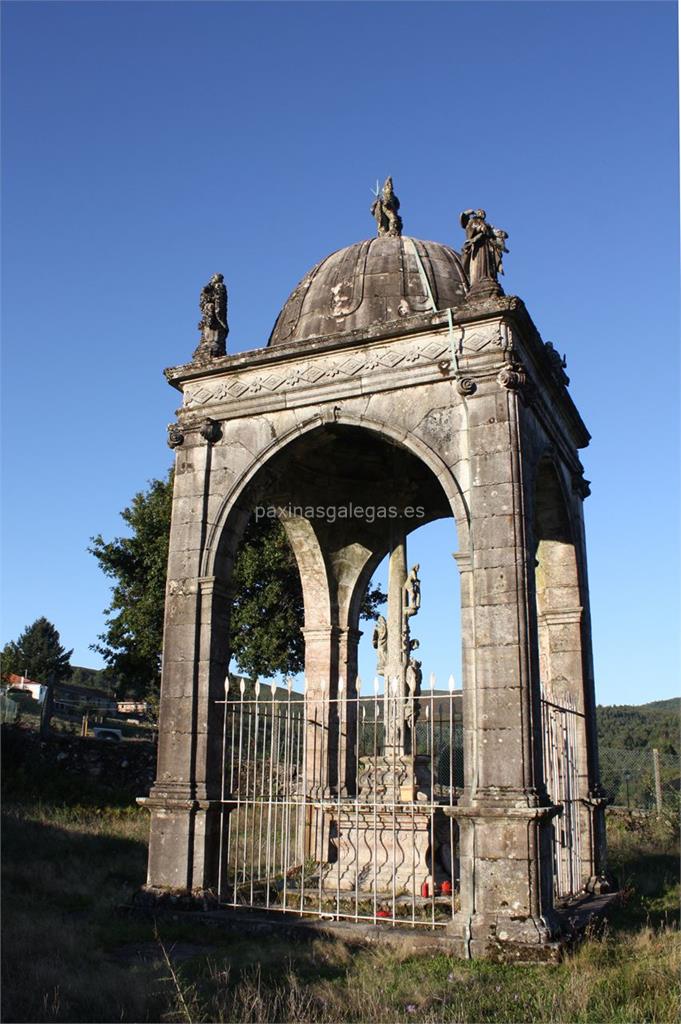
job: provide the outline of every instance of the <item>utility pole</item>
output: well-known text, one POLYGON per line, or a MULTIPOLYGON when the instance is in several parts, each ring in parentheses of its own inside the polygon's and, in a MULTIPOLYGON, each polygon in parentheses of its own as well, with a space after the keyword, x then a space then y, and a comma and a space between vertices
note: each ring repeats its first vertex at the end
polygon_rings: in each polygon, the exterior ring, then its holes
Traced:
POLYGON ((54 689, 54 673, 50 673, 47 679, 45 696, 41 712, 40 729, 40 735, 41 739, 45 739, 49 737, 50 733, 50 724, 53 711, 54 689))

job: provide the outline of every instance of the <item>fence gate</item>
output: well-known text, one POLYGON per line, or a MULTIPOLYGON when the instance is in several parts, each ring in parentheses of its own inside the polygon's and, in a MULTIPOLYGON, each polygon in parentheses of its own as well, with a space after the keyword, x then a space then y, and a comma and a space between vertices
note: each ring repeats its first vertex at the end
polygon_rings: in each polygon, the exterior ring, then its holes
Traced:
POLYGON ((577 726, 580 715, 569 696, 561 696, 560 701, 554 697, 550 689, 542 687, 543 752, 545 777, 548 793, 553 803, 563 806, 561 813, 553 818, 553 856, 554 890, 556 898, 564 898, 578 894, 582 890, 581 867, 581 844, 579 784, 579 767, 577 757, 577 726))

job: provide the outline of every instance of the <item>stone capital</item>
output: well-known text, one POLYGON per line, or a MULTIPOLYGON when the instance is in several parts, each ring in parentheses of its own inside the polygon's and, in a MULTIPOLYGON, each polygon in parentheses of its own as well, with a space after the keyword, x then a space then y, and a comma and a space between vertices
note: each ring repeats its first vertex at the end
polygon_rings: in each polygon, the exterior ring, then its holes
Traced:
POLYGON ((305 638, 306 642, 330 640, 339 638, 344 632, 340 627, 333 625, 328 626, 316 627, 301 627, 301 631, 305 638))
POLYGON ((470 552, 455 552, 451 554, 458 566, 460 573, 469 572, 473 570, 473 559, 470 552))
POLYGON ((230 589, 222 579, 214 576, 208 577, 198 577, 198 584, 199 590, 202 596, 210 596, 214 595, 222 598, 229 599, 231 595, 230 589))
POLYGON ((584 610, 581 606, 574 609, 564 609, 546 610, 538 615, 538 621, 542 624, 550 627, 557 626, 575 624, 580 624, 584 610))

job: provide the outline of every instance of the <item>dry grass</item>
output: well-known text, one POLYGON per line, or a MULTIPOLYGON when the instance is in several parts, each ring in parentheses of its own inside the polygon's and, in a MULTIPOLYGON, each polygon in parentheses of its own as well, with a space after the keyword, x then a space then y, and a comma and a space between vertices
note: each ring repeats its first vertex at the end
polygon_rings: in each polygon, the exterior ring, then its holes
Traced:
POLYGON ((676 1024, 679 1018, 679 942, 675 922, 678 910, 678 865, 674 821, 622 822, 610 830, 615 862, 629 899, 604 931, 591 937, 559 965, 511 966, 459 961, 443 955, 418 958, 397 950, 355 948, 337 940, 298 945, 274 940, 236 938, 206 927, 164 920, 155 935, 153 924, 116 913, 145 878, 148 816, 136 807, 100 805, 96 788, 82 789, 77 804, 70 784, 63 801, 57 799, 59 787, 53 778, 41 791, 51 793, 49 802, 35 800, 36 786, 23 793, 15 785, 4 807, 4 1022, 80 1021, 235 1022, 315 1022, 319 1024, 390 1021, 543 1024, 676 1024), (179 964, 172 950, 179 940, 214 951, 179 964), (157 949, 156 960, 116 957, 116 949, 134 947, 157 949))
POLYGON ((560 965, 523 967, 464 962, 443 956, 403 958, 393 952, 357 950, 348 957, 347 949, 336 956, 314 949, 296 952, 281 968, 257 966, 239 973, 231 970, 229 961, 212 960, 184 982, 185 1009, 177 1002, 164 1019, 170 1021, 217 1022, 316 1022, 322 1024, 399 1021, 432 1022, 478 1022, 563 1024, 657 1022, 677 1022, 679 1018, 677 971, 679 964, 677 934, 669 928, 659 931, 647 929, 626 938, 610 937, 590 941, 560 965))
POLYGON ((133 969, 110 962, 98 936, 102 925, 112 918, 120 902, 127 901, 145 871, 147 820, 136 810, 52 807, 39 805, 6 805, 4 809, 3 894, 3 1017, 4 1021, 143 1021, 156 1002, 155 1017, 164 1003, 153 995, 164 988, 144 965, 133 969))

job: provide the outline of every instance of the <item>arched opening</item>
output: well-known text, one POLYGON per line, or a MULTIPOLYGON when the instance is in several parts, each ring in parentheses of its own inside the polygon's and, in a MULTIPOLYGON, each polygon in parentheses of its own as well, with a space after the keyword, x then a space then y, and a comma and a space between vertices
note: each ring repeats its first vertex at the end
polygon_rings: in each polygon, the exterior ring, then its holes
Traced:
POLYGON ((577 550, 569 511, 558 470, 550 459, 546 458, 538 466, 534 503, 535 577, 537 644, 541 697, 544 776, 549 799, 560 808, 552 827, 554 892, 557 898, 571 897, 584 889, 594 871, 588 798, 590 789, 587 723, 584 683, 582 622, 583 616, 577 550))
MULTIPOLYGON (((361 918, 360 905, 370 905, 369 917, 447 923, 455 909, 457 877, 454 820, 443 812, 456 801, 455 733, 460 736, 460 701, 445 679, 436 691, 422 687, 422 661, 409 628, 420 609, 420 578, 406 563, 406 538, 418 526, 453 517, 452 502, 435 473, 406 444, 354 425, 331 422, 296 437, 267 461, 225 508, 222 525, 207 561, 226 594, 230 589, 230 572, 246 517, 254 512, 281 520, 298 565, 304 598, 305 692, 299 695, 292 687, 228 695, 212 725, 222 733, 218 889, 224 903, 286 909, 293 899, 301 912, 333 913, 339 917, 361 918), (387 662, 381 694, 357 689, 360 606, 375 569, 386 557, 390 559, 387 662)), ((452 529, 448 547, 436 559, 451 564, 451 581, 458 575, 452 558, 456 536, 452 529)))

